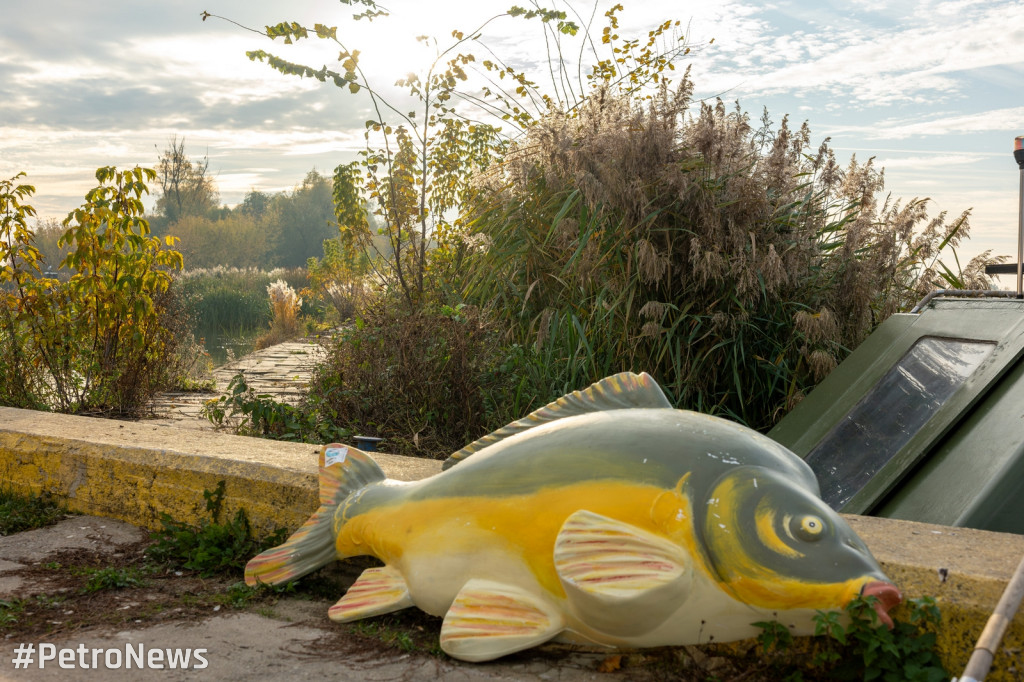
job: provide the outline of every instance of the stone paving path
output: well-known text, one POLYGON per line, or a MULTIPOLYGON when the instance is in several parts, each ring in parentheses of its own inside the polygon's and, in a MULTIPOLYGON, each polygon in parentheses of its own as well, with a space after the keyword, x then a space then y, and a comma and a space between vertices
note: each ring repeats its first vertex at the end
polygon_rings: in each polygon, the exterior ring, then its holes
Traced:
MULTIPOLYGON (((62 682, 132 681, 275 682, 339 680, 355 682, 415 682, 421 680, 463 682, 653 682, 667 677, 656 668, 639 665, 602 673, 602 664, 613 651, 584 651, 551 645, 483 664, 467 663, 419 651, 404 652, 368 637, 354 634, 351 627, 330 621, 326 614, 334 598, 281 596, 276 602, 245 609, 216 605, 205 614, 174 615, 180 608, 164 611, 146 608, 158 586, 137 585, 94 596, 111 604, 109 618, 84 617, 89 596, 68 595, 65 588, 54 589, 43 583, 25 583, 20 575, 77 548, 86 566, 110 564, 116 556, 119 565, 147 535, 147 531, 113 519, 76 515, 53 526, 0 538, 0 600, 28 600, 30 604, 52 604, 66 598, 47 634, 21 632, 17 620, 0 629, 0 675, 0 680, 55 680, 62 682), (205 667, 197 659, 190 668, 174 668, 164 659, 159 670, 127 666, 129 645, 134 652, 166 649, 204 653, 205 667), (40 661, 43 644, 58 650, 100 650, 96 659, 76 653, 68 658, 40 661), (34 648, 31 663, 24 655, 28 643, 34 648), (110 650, 121 652, 111 659, 105 653, 110 650)), ((338 595, 348 586, 338 584, 338 595)))
POLYGON ((276 400, 296 404, 310 378, 313 367, 323 354, 323 348, 314 340, 300 340, 279 344, 253 353, 215 369, 212 374, 216 384, 216 390, 211 392, 171 392, 160 395, 153 403, 155 418, 145 420, 149 423, 210 430, 216 427, 201 415, 201 408, 206 401, 220 397, 227 389, 233 377, 241 371, 250 387, 260 394, 269 394, 276 400))

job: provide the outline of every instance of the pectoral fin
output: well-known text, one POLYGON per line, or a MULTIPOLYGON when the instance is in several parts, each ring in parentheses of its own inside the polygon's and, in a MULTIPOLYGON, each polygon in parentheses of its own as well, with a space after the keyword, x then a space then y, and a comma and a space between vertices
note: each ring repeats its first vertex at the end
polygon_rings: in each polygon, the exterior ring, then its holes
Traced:
POLYGON ((349 622, 363 618, 392 612, 413 606, 405 580, 397 570, 388 566, 365 570, 339 601, 329 609, 328 615, 331 620, 337 622, 349 622))
POLYGON ((693 565, 684 549, 669 540, 637 527, 581 509, 572 515, 564 523, 557 537, 554 549, 555 567, 573 611, 583 622, 604 632, 621 636, 635 636, 650 631, 660 624, 685 601, 691 588, 693 565))
POLYGON ((545 599, 518 587, 481 579, 468 581, 457 596, 444 618, 440 638, 441 648, 452 657, 472 662, 490 660, 543 643, 557 636, 564 629, 564 620, 560 612, 545 599))

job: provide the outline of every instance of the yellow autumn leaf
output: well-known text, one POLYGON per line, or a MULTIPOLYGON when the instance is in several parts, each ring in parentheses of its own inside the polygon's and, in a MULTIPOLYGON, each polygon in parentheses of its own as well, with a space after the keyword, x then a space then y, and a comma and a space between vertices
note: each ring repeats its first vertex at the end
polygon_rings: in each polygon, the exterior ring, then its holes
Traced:
POLYGON ((622 660, 623 656, 621 654, 617 654, 606 657, 598 666, 598 672, 603 673, 610 673, 619 670, 622 666, 622 660))

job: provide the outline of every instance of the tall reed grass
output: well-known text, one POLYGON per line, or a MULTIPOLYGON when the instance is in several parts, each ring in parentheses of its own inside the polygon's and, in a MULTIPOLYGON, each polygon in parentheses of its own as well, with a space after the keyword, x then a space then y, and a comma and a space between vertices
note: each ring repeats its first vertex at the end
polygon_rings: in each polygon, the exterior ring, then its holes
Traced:
POLYGON ((600 91, 573 112, 555 112, 532 127, 477 183, 459 224, 467 227, 460 243, 431 255, 431 288, 420 309, 410 313, 396 294, 382 289, 332 344, 310 387, 309 410, 324 408, 354 432, 385 437, 391 451, 440 457, 568 392, 623 370, 653 373, 676 406, 724 416, 766 431, 823 378, 882 321, 937 286, 986 288, 985 253, 960 269, 953 250, 969 234, 969 214, 929 216, 927 200, 897 201, 883 195, 883 173, 869 160, 840 165, 826 141, 813 147, 808 126, 793 130, 785 117, 776 127, 765 117, 755 126, 744 112, 717 102, 694 105, 688 79, 674 92, 664 87, 648 102, 600 91))
POLYGON ((271 319, 270 330, 259 337, 255 345, 257 349, 266 348, 299 336, 301 330, 299 320, 303 299, 284 280, 278 279, 266 287, 272 315, 271 319))
POLYGON ((775 128, 766 118, 755 128, 745 113, 719 102, 693 105, 689 79, 674 91, 664 87, 648 102, 633 101, 612 92, 599 92, 573 113, 551 113, 511 147, 503 162, 481 177, 466 221, 471 225, 457 269, 468 301, 484 307, 507 331, 503 341, 521 364, 520 413, 620 370, 647 371, 655 376, 678 406, 729 417, 759 429, 768 429, 887 316, 906 307, 936 285, 989 287, 982 270, 988 253, 955 272, 939 260, 969 234, 968 215, 928 217, 926 201, 898 202, 882 196, 883 176, 870 160, 840 167, 826 141, 812 148, 809 128, 790 129, 786 118, 775 128))
POLYGON ((199 335, 214 334, 225 336, 239 336, 265 329, 274 319, 267 288, 276 280, 280 279, 296 290, 309 285, 305 269, 298 268, 287 270, 280 268, 268 271, 251 268, 236 268, 219 266, 214 268, 193 269, 181 274, 181 287, 190 304, 199 335))

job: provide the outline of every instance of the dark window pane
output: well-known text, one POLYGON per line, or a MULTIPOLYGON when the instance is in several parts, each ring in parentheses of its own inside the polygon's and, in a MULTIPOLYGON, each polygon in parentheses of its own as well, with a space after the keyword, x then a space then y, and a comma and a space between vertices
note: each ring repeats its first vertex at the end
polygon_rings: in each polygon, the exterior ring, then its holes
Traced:
POLYGON ((823 498, 833 509, 839 509, 869 481, 928 421, 932 416, 955 392, 992 351, 994 343, 930 337, 922 337, 886 374, 807 456, 806 460, 818 476, 823 498))

